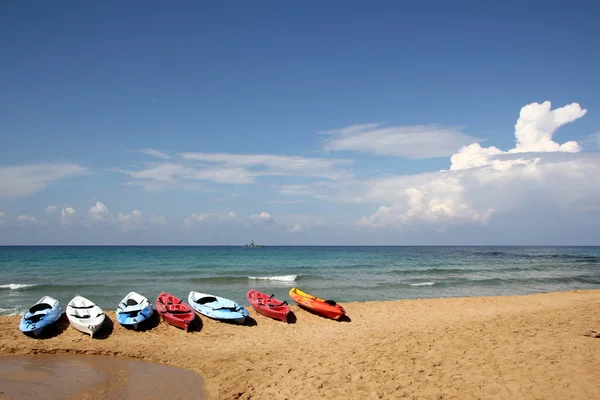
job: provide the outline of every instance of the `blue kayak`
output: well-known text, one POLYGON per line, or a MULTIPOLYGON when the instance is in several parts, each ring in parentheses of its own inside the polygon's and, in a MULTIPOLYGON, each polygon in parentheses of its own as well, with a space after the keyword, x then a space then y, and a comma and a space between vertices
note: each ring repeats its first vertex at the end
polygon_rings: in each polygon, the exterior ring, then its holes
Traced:
POLYGON ((199 313, 208 317, 219 320, 243 324, 248 316, 248 312, 244 307, 233 301, 225 298, 208 294, 191 291, 188 298, 189 303, 194 310, 199 313))
POLYGON ((153 309, 151 304, 147 298, 135 292, 130 292, 119 304, 116 313, 117 319, 120 324, 127 327, 131 327, 138 330, 139 324, 149 319, 153 314, 153 309))
POLYGON ((34 305, 26 311, 21 320, 19 328, 22 333, 33 333, 36 337, 42 332, 44 328, 58 321, 62 313, 62 309, 59 301, 48 296, 45 296, 34 305))

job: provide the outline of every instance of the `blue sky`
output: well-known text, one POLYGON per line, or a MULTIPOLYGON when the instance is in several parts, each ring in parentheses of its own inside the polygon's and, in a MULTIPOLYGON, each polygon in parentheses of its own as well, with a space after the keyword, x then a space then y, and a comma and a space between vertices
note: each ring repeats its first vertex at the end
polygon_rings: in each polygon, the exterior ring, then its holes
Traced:
POLYGON ((600 9, 594 2, 426 2, 405 5, 398 2, 261 3, 185 2, 169 5, 150 1, 88 3, 60 1, 35 4, 5 2, 0 13, 0 136, 0 243, 235 244, 253 239, 271 244, 597 244, 600 188, 597 153, 600 112, 597 39, 600 33, 595 16, 600 9))

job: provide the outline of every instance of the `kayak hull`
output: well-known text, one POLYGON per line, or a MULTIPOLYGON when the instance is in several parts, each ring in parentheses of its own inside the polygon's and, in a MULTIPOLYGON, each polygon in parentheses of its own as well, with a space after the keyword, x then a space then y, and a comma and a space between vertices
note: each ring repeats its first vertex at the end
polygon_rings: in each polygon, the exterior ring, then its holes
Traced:
POLYGON ((31 334, 38 336, 42 333, 44 329, 58 321, 62 313, 62 308, 58 300, 55 299, 48 296, 45 296, 26 311, 22 317, 19 327, 20 331, 26 334, 31 334))
POLYGON ((194 291, 190 291, 188 298, 188 301, 191 307, 198 313, 207 317, 217 320, 239 324, 244 324, 246 319, 248 316, 248 311, 241 305, 231 300, 217 296, 194 291))
POLYGON ((68 304, 66 308, 67 317, 71 325, 77 330, 83 333, 88 334, 92 337, 102 326, 105 320, 105 315, 102 309, 94 303, 86 298, 78 295, 73 298, 68 304))
POLYGON ((304 292, 296 288, 292 288, 289 293, 290 297, 301 307, 307 309, 320 315, 331 319, 338 320, 345 314, 344 308, 340 305, 331 300, 325 300, 304 292))
POLYGON ((151 304, 147 298, 135 292, 130 292, 119 304, 116 311, 117 320, 122 325, 137 330, 141 323, 149 319, 153 313, 153 309, 151 304))
POLYGON ((246 296, 250 304, 258 313, 270 318, 282 321, 287 323, 290 310, 289 305, 285 302, 263 293, 253 290, 249 290, 246 296))
POLYGON ((195 314, 192 308, 182 300, 166 292, 162 292, 158 296, 155 303, 155 307, 159 314, 163 316, 164 321, 171 325, 184 330, 188 330, 195 317, 195 314))

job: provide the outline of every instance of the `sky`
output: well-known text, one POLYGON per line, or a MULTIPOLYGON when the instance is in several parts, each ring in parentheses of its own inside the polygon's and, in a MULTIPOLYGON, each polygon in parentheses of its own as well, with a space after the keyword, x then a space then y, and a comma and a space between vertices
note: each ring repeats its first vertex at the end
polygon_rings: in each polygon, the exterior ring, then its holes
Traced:
POLYGON ((2 2, 0 14, 0 244, 242 244, 251 241, 274 245, 600 245, 600 95, 597 2, 530 1, 525 2, 435 1, 412 2, 210 2, 104 1, 2 2))

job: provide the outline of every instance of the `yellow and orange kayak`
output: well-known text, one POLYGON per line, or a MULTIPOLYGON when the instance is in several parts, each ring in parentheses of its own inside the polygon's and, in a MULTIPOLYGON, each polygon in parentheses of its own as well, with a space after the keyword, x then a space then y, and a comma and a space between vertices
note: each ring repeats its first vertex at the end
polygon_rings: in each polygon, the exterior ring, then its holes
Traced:
POLYGON ((304 292, 299 289, 294 287, 289 292, 290 297, 300 306, 326 317, 337 320, 342 316, 345 315, 345 311, 342 306, 331 300, 325 300, 304 292))

